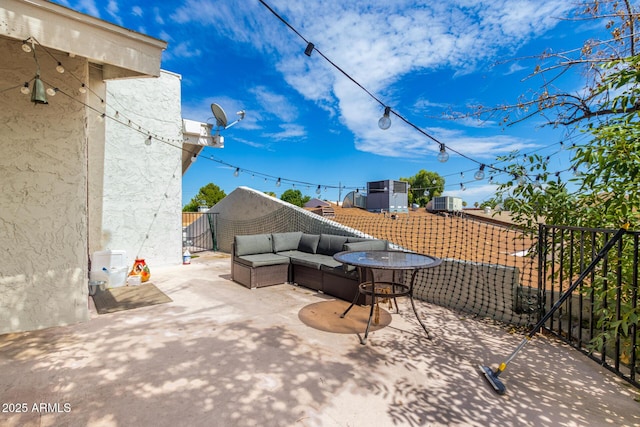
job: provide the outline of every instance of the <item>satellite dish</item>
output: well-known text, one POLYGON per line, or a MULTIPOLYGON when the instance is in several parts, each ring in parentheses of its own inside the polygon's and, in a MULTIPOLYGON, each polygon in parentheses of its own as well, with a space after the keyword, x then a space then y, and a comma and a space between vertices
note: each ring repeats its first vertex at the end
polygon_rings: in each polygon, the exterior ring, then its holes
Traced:
POLYGON ((228 122, 227 117, 223 109, 218 104, 212 103, 211 105, 211 109, 213 114, 216 119, 216 125, 219 127, 226 128, 228 122))

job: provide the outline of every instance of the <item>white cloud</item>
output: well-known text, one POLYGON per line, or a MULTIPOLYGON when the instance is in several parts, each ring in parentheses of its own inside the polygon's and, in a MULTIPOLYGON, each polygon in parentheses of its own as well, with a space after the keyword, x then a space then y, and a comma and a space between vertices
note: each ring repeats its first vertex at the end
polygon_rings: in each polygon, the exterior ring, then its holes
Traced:
POLYGON ((114 21, 120 25, 124 24, 123 23, 122 19, 119 15, 119 7, 117 1, 113 0, 109 0, 106 7, 107 12, 114 20, 114 21))
POLYGON ((281 141, 287 139, 301 139, 306 137, 306 131, 303 126, 296 124, 280 124, 281 131, 274 133, 267 133, 262 136, 270 138, 275 141, 281 141))
POLYGON ((476 186, 471 184, 467 184, 465 190, 460 189, 454 190, 445 190, 442 195, 445 196, 458 197, 464 200, 486 200, 492 197, 496 194, 496 190, 497 186, 492 184, 487 184, 476 186))
POLYGON ((257 102, 265 113, 272 115, 281 121, 287 123, 293 122, 298 118, 299 114, 297 107, 284 95, 275 93, 269 90, 267 87, 261 86, 252 89, 250 92, 254 95, 257 102))
MULTIPOLYGON (((552 28, 573 4, 564 0, 455 0, 444 2, 399 0, 392 2, 345 2, 341 0, 328 0, 320 2, 293 2, 285 0, 273 0, 269 4, 319 50, 367 90, 392 105, 394 84, 408 74, 417 71, 426 72, 449 68, 459 75, 473 72, 479 64, 489 62, 514 52, 524 43, 552 28)), ((316 50, 309 59, 303 53, 305 43, 261 5, 236 7, 230 3, 201 0, 188 0, 170 16, 177 23, 209 26, 234 42, 248 43, 268 58, 272 59, 288 84, 304 97, 332 114, 337 114, 340 120, 353 134, 357 149, 386 156, 411 156, 431 154, 437 150, 438 144, 394 118, 392 128, 385 132, 379 130, 376 123, 382 107, 351 81, 322 58, 316 50)), ((468 155, 486 157, 533 146, 531 142, 503 135, 479 138, 470 137, 459 131, 432 129, 440 140, 468 155)), ((254 93, 260 106, 286 123, 294 122, 298 111, 283 97, 259 87, 254 93)), ((486 126, 494 123, 467 122, 461 124, 471 127, 486 126)), ((428 99, 422 99, 420 105, 430 106, 428 99)), ((510 72, 518 70, 515 63, 510 72)))

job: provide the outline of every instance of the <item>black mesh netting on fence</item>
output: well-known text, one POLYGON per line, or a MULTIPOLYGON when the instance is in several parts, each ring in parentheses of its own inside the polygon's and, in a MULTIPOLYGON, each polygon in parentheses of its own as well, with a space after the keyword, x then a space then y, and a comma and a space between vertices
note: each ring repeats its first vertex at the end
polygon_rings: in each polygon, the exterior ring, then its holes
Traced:
POLYGON ((537 277, 536 241, 526 237, 521 231, 514 227, 495 224, 467 216, 430 214, 380 215, 351 215, 337 214, 336 221, 375 237, 385 239, 409 250, 442 258, 443 262, 439 267, 423 270, 417 275, 415 293, 416 297, 436 304, 464 312, 519 325, 528 325, 537 321, 540 305, 537 277))
POLYGON ((248 220, 239 220, 223 214, 218 218, 217 235, 220 250, 228 252, 234 235, 291 231, 300 231, 317 234, 324 233, 360 236, 364 235, 387 240, 400 249, 436 256, 443 259, 441 266, 421 271, 416 278, 415 296, 420 299, 463 312, 517 325, 529 325, 537 322, 540 306, 537 273, 536 241, 526 237, 516 227, 492 223, 467 216, 431 214, 425 212, 394 215, 375 214, 358 210, 352 214, 340 212, 331 220, 306 212, 283 207, 272 211, 266 215, 248 220))

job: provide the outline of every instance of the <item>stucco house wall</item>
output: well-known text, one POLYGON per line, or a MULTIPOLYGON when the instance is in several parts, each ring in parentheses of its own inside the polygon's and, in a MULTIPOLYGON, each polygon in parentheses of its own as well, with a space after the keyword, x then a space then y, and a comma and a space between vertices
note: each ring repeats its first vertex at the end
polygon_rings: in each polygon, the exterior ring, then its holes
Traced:
POLYGON ((104 249, 126 249, 133 257, 139 254, 158 264, 180 262, 180 200, 181 156, 179 76, 160 72, 159 63, 165 42, 116 26, 44 0, 5 0, 0 5, 0 57, 4 58, 0 73, 0 251, 0 334, 38 329, 88 320, 88 284, 90 256, 93 251, 104 249), (131 127, 118 128, 111 117, 118 108, 126 115, 139 114, 141 128, 154 131, 160 139, 177 139, 177 147, 169 147, 157 142, 147 147, 143 137, 135 138, 131 127), (48 105, 36 105, 20 90, 27 81, 31 86, 38 67, 45 86, 59 89, 56 96, 48 96, 48 105), (38 60, 22 50, 22 41, 32 38, 38 60), (65 73, 56 72, 57 59, 63 62, 65 73), (112 86, 113 79, 133 78, 112 86), (89 90, 83 93, 78 90, 82 82, 89 90), (174 214, 174 226, 168 218, 174 214))
POLYGON ((180 76, 163 70, 159 78, 144 78, 108 81, 106 94, 107 116, 117 119, 106 119, 105 126, 104 167, 102 194, 96 193, 91 200, 102 204, 102 217, 100 223, 94 225, 100 228, 100 238, 91 242, 91 254, 97 250, 125 250, 130 266, 136 257, 144 258, 153 273, 153 267, 181 263, 181 221, 182 133, 180 76), (148 140, 147 130, 161 137, 148 140))
MULTIPOLYGON (((49 105, 36 105, 30 102, 30 96, 20 93, 20 82, 28 81, 35 75, 36 67, 33 56, 22 51, 20 42, 0 37, 0 53, 12 67, 4 67, 0 73, 0 89, 18 87, 0 93, 0 249, 2 260, 0 267, 0 333, 43 328, 54 324, 66 324, 88 319, 86 282, 87 254, 87 179, 85 109, 82 104, 60 93, 51 98, 49 105)), ((68 77, 56 72, 53 61, 41 61, 41 74, 44 81, 64 89, 68 77)), ((80 58, 70 58, 65 63, 68 71, 85 78, 87 71, 87 61, 80 58)))

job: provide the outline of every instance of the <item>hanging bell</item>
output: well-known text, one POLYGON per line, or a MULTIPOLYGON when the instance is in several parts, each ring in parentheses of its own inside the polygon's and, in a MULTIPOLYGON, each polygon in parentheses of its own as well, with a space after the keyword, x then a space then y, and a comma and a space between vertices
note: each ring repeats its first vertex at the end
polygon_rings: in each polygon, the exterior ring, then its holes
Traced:
POLYGON ((34 80, 33 88, 31 96, 31 101, 37 104, 48 104, 45 88, 43 83, 40 79, 38 74, 34 80))

